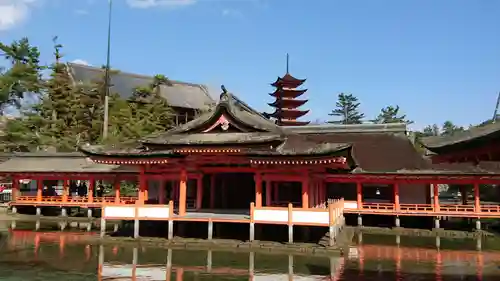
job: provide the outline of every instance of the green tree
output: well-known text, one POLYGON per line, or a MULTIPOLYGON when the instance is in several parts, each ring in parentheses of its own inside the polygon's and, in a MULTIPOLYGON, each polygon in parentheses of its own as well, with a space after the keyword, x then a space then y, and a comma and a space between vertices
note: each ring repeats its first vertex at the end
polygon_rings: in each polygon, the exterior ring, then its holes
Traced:
POLYGON ((40 65, 39 57, 40 53, 37 47, 32 46, 27 38, 22 38, 21 40, 15 41, 8 45, 0 42, 0 56, 3 56, 8 62, 9 66, 0 70, 0 114, 2 114, 7 107, 12 106, 20 109, 23 99, 28 94, 35 94, 39 93, 42 86, 42 71, 44 67, 40 65))
POLYGON ((338 100, 336 103, 336 107, 328 116, 334 116, 341 119, 334 121, 330 121, 327 123, 342 124, 362 124, 362 119, 366 116, 358 110, 360 105, 357 98, 351 94, 347 94, 341 93, 338 96, 338 100))
POLYGON ((400 108, 397 104, 396 106, 388 106, 384 108, 381 109, 381 111, 377 117, 373 120, 371 121, 377 124, 398 123, 402 123, 411 124, 414 122, 406 119, 406 115, 400 115, 400 111, 399 113, 400 108))
POLYGON ((115 95, 110 102, 110 136, 107 141, 114 143, 137 139, 151 134, 168 130, 173 127, 173 112, 167 101, 161 95, 160 87, 170 84, 169 80, 163 75, 156 75, 153 80, 149 85, 142 87, 137 87, 132 96, 127 102, 115 95))
POLYGON ((442 126, 441 133, 441 135, 447 136, 452 135, 456 133, 465 131, 465 129, 463 127, 459 126, 457 126, 450 121, 445 121, 442 126))

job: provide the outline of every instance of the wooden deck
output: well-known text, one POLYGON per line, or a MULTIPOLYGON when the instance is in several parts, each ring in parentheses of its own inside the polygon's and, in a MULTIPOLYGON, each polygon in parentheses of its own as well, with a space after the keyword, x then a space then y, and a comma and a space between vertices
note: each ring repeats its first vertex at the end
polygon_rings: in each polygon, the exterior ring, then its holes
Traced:
MULTIPOLYGON (((372 203, 364 202, 359 209, 356 201, 345 201, 344 212, 353 214, 372 215, 413 216, 452 217, 485 218, 500 218, 500 205, 484 204, 477 211, 474 205, 444 204, 437 207, 432 204, 399 204, 399 207, 392 203, 372 203)), ((137 197, 116 197, 112 196, 96 197, 89 201, 88 197, 66 197, 60 196, 44 197, 38 201, 36 196, 19 196, 9 205, 18 206, 51 207, 71 207, 94 208, 101 208, 105 205, 113 204, 127 206, 135 204, 138 199, 137 197)), ((250 209, 243 210, 219 209, 209 209, 196 210, 193 208, 189 208, 184 216, 180 216, 176 213, 174 214, 175 220, 197 221, 232 222, 249 222, 250 218, 250 209)), ((273 207, 263 207, 263 210, 271 211, 273 207)), ((317 208, 311 208, 308 210, 322 210, 317 208)))

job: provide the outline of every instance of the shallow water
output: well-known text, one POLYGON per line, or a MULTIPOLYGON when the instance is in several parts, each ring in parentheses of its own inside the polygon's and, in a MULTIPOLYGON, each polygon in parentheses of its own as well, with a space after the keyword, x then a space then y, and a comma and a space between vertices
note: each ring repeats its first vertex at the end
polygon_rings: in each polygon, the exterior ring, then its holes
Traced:
POLYGON ((354 248, 347 257, 324 257, 277 255, 258 253, 242 253, 207 251, 170 250, 144 247, 138 248, 118 246, 99 246, 82 243, 86 233, 71 233, 15 231, 3 234, 0 246, 0 280, 10 281, 21 280, 59 281, 118 280, 255 280, 392 280, 500 280, 500 252, 488 251, 488 245, 499 244, 494 241, 482 241, 483 251, 475 251, 476 242, 472 240, 457 240, 441 239, 441 251, 436 250, 434 238, 399 237, 399 247, 394 236, 383 236, 363 235, 361 244, 354 248))

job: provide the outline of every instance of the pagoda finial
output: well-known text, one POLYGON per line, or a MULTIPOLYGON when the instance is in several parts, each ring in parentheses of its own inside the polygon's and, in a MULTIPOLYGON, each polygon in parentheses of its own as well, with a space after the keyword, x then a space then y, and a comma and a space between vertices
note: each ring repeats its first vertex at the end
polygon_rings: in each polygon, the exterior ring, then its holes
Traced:
POLYGON ((286 57, 286 74, 289 74, 289 55, 287 52, 286 57))

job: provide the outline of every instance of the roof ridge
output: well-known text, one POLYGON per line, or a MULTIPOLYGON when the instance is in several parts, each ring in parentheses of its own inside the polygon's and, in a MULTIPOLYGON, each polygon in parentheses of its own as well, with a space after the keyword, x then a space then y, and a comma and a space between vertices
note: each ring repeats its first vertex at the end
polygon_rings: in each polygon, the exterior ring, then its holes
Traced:
MULTIPOLYGON (((168 79, 171 83, 189 86, 198 87, 202 88, 206 93, 207 91, 207 86, 204 84, 188 82, 178 80, 174 80, 168 79)), ((114 70, 119 71, 120 74, 137 78, 150 79, 154 79, 154 75, 139 74, 126 71, 124 71, 117 69, 111 69, 114 70)), ((71 67, 76 65, 76 66, 88 69, 89 70, 94 70, 102 72, 104 72, 104 69, 97 67, 93 66, 85 65, 69 62, 67 62, 67 65, 71 67)))

